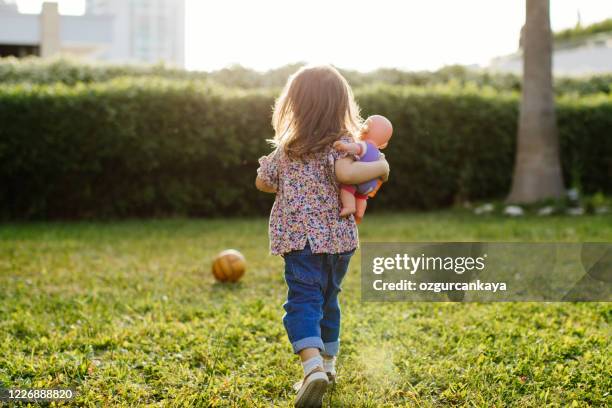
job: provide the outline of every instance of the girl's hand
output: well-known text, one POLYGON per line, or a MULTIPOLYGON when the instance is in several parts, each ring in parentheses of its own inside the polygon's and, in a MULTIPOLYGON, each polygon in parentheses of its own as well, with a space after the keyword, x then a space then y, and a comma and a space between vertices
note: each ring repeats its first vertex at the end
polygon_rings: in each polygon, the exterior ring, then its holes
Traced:
POLYGON ((275 193, 277 192, 276 188, 267 184, 261 177, 257 176, 255 183, 256 188, 260 191, 267 193, 275 193))
POLYGON ((339 151, 345 151, 345 143, 341 141, 337 141, 333 143, 333 148, 339 151))
POLYGON ((387 182, 389 177, 390 172, 390 168, 389 164, 386 160, 384 153, 381 152, 379 157, 379 161, 384 161, 384 162, 386 165, 386 172, 382 175, 380 177, 383 182, 387 182))

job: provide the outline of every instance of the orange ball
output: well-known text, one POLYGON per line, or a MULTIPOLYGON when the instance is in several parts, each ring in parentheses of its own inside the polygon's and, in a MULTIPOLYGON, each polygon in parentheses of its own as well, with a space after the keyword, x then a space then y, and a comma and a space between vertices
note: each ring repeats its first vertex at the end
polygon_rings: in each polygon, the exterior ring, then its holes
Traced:
POLYGON ((216 280, 222 282, 236 282, 244 275, 246 267, 246 261, 244 256, 239 251, 232 249, 228 249, 221 252, 214 258, 212 266, 212 272, 216 280))

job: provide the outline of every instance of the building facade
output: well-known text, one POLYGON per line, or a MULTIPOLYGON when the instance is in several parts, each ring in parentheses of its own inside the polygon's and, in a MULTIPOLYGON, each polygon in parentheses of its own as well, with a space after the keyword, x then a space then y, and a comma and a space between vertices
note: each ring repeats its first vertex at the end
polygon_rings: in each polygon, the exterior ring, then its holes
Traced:
POLYGON ((115 17, 114 30, 114 37, 118 39, 113 44, 110 58, 131 61, 154 63, 161 61, 183 67, 185 60, 185 0, 86 0, 86 15, 91 16, 109 15, 115 17))
POLYGON ((85 16, 69 16, 59 15, 56 3, 45 3, 40 15, 19 13, 14 3, 0 0, 0 56, 16 56, 39 55, 45 57, 59 54, 79 57, 84 59, 120 63, 153 63, 162 62, 179 67, 184 67, 185 55, 185 0, 87 0, 85 16))
MULTIPOLYGON (((554 75, 563 76, 582 76, 594 74, 612 73, 612 33, 601 33, 588 38, 575 41, 568 41, 557 44, 555 44, 553 52, 553 71, 554 75)), ((496 58, 490 62, 489 68, 495 71, 521 74, 523 61, 521 50, 516 53, 511 55, 496 58)))

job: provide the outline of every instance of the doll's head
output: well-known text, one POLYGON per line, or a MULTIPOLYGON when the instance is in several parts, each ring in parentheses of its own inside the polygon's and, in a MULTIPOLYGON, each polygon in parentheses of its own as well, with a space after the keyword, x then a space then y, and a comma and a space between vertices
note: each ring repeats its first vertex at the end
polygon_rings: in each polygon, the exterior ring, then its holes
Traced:
POLYGON ((379 115, 374 115, 367 118, 361 130, 360 140, 369 141, 375 145, 380 149, 384 149, 387 145, 392 135, 393 129, 391 122, 386 117, 379 115))

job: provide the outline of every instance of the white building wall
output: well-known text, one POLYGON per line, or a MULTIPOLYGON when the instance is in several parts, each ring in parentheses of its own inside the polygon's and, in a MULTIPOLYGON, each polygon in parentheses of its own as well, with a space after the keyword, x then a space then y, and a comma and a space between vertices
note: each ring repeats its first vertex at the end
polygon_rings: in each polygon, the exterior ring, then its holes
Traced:
POLYGON ((38 45, 40 42, 40 22, 38 16, 32 15, 19 14, 15 12, 11 12, 5 13, 0 11, 0 44, 38 45))
POLYGON ((561 51, 555 54, 553 63, 558 67, 556 71, 560 74, 575 75, 583 75, 593 73, 608 73, 612 72, 612 46, 592 46, 573 50, 561 51))
POLYGON ((61 49, 61 42, 60 17, 57 3, 45 2, 43 4, 42 11, 39 18, 40 22, 41 37, 40 40, 40 56, 46 58, 54 56, 60 53, 61 49))
MULTIPOLYGON (((592 74, 612 73, 612 34, 600 36, 596 40, 588 41, 580 45, 572 46, 563 46, 555 48, 553 55, 553 71, 555 75, 566 76, 582 76, 592 74)), ((522 74, 522 53, 518 53, 511 55, 494 59, 488 67, 494 71, 507 72, 518 74, 522 74)))
POLYGON ((184 66, 185 30, 185 0, 87 0, 86 7, 86 13, 97 14, 110 14, 115 16, 115 24, 113 36, 113 45, 107 59, 118 62, 142 62, 155 63, 161 61, 182 67, 184 66))
MULTIPOLYGON (((47 2, 41 14, 20 14, 16 8, 7 7, 0 2, 0 44, 4 47, 34 47, 24 52, 23 56, 33 54, 48 57, 58 54, 73 56, 92 60, 103 59, 112 45, 113 16, 97 15, 75 16, 58 15, 57 4, 47 2)), ((14 55, 22 54, 18 51, 14 55)))

